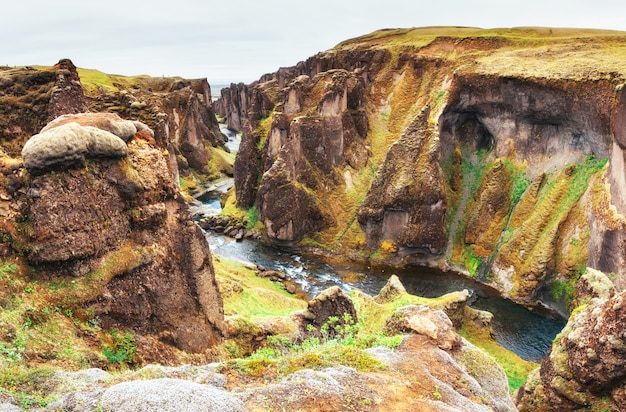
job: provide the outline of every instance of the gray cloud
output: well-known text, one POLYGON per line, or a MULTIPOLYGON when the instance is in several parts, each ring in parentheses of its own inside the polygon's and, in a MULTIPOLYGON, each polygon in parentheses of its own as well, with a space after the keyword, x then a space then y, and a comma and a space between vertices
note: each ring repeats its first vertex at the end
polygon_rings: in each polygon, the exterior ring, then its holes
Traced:
POLYGON ((0 28, 0 64, 15 65, 41 64, 52 65, 61 58, 68 57, 78 66, 126 75, 141 74, 192 77, 207 77, 212 84, 241 81, 249 82, 282 66, 290 66, 316 53, 330 48, 344 40, 382 28, 444 25, 486 27, 541 26, 599 28, 626 30, 626 5, 606 0, 591 2, 586 0, 550 1, 530 0, 511 3, 498 0, 420 2, 412 0, 301 0, 229 1, 179 0, 175 2, 160 0, 145 1, 119 0, 96 2, 58 0, 53 2, 47 1, 13 2, 4 6, 0 28))

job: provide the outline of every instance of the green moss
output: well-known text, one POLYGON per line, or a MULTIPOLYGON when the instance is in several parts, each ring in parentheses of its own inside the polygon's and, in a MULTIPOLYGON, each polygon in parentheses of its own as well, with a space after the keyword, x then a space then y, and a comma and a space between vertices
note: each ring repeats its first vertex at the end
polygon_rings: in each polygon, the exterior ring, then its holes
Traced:
POLYGON ((495 360, 505 372, 508 378, 509 388, 513 391, 519 388, 525 383, 530 372, 540 366, 535 363, 526 361, 522 359, 514 353, 505 349, 492 339, 480 334, 475 333, 468 329, 462 328, 458 333, 476 346, 482 349, 492 356, 495 360))
POLYGON ((260 151, 264 150, 269 138, 269 134, 271 127, 273 119, 273 109, 268 115, 268 116, 260 120, 257 127, 255 131, 256 134, 259 138, 257 145, 257 149, 260 151))
POLYGON ((0 367, 0 387, 20 403, 20 406, 29 409, 33 407, 45 407, 52 399, 48 398, 49 388, 46 388, 45 383, 54 373, 54 369, 49 367, 25 367, 14 365, 0 367))
POLYGON ((237 285, 238 293, 223 294, 225 315, 237 315, 249 319, 266 316, 286 316, 297 310, 306 309, 306 303, 285 291, 284 287, 268 279, 257 276, 255 272, 239 263, 216 256, 213 261, 216 277, 221 290, 232 285, 237 285))

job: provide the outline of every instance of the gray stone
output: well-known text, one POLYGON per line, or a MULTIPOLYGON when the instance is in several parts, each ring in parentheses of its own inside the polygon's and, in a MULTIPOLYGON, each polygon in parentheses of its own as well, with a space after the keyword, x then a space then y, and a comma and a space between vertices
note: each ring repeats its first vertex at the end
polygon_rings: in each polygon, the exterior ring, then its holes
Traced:
POLYGON ((179 379, 158 379, 154 380, 125 382, 108 388, 101 398, 100 405, 102 411, 129 412, 192 412, 199 411, 212 412, 245 411, 242 401, 225 391, 210 386, 179 379))
POLYGON ((45 126, 39 133, 42 133, 61 126, 67 124, 75 122, 83 126, 93 126, 105 131, 112 133, 126 142, 134 136, 137 131, 149 129, 148 126, 138 121, 127 120, 123 119, 114 113, 80 113, 76 114, 68 114, 57 117, 45 126))
POLYGON ((33 136, 25 143, 22 153, 25 167, 30 171, 44 171, 57 167, 83 163, 86 158, 99 157, 112 157, 117 158, 127 156, 128 148, 123 140, 112 133, 90 126, 81 126, 76 123, 68 123, 33 136))

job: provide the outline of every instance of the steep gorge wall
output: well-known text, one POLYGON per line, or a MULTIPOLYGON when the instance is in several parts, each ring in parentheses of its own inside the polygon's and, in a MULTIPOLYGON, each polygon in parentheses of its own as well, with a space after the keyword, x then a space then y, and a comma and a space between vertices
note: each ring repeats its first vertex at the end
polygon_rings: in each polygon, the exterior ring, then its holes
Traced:
MULTIPOLYGON (((223 147, 223 139, 210 104, 210 89, 206 80, 142 79, 133 87, 122 78, 119 84, 95 97, 85 96, 77 70, 69 60, 63 60, 53 68, 7 68, 0 71, 0 100, 7 115, 1 117, 0 184, 0 256, 3 267, 11 266, 11 275, 3 281, 13 285, 13 277, 29 285, 24 295, 32 299, 15 300, 28 308, 25 315, 46 327, 46 322, 57 322, 49 312, 56 310, 76 319, 75 326, 83 322, 99 326, 103 333, 87 334, 84 341, 94 352, 83 361, 94 366, 102 366, 97 354, 111 342, 110 330, 131 331, 137 350, 136 357, 126 362, 155 362, 166 364, 212 359, 211 348, 221 341, 223 327, 223 306, 215 278, 208 244, 200 228, 194 224, 189 208, 178 186, 178 172, 209 172, 210 149, 223 147), (125 120, 110 112, 119 112, 134 120, 125 120), (108 113, 83 113, 100 109, 108 113)), ((3 289, 1 299, 15 299, 22 291, 3 289)), ((63 355, 50 348, 51 362, 63 362, 63 355)))
MULTIPOLYGON (((263 111, 245 110, 229 99, 243 128, 242 148, 235 163, 236 202, 244 209, 256 207, 270 242, 283 246, 314 246, 356 259, 401 264, 423 264, 457 268, 493 285, 514 300, 532 307, 542 300, 564 312, 577 278, 588 265, 607 272, 626 273, 623 244, 624 228, 623 74, 592 69, 584 73, 531 75, 493 73, 492 66, 476 64, 476 54, 495 53, 512 43, 499 38, 475 39, 439 37, 419 47, 389 46, 356 41, 319 54, 291 68, 282 69, 250 85, 222 92, 244 94, 247 107, 264 107, 263 111), (359 87, 341 87, 347 78, 359 87), (339 102, 331 112, 329 102, 339 102)), ((226 119, 231 115, 224 104, 217 103, 226 119)))

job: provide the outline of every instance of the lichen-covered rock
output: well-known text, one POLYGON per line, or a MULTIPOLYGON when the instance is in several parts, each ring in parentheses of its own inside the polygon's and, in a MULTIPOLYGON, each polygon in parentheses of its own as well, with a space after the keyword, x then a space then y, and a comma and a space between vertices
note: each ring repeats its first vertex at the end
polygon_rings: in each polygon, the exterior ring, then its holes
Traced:
POLYGON ((380 290, 378 295, 373 298, 378 303, 383 303, 390 302, 396 299, 406 293, 406 289, 400 281, 397 275, 392 275, 382 289, 380 290))
POLYGON ((425 108, 411 123, 400 138, 389 148, 385 160, 377 174, 365 199, 358 211, 358 219, 365 231, 368 244, 375 249, 385 240, 394 242, 403 251, 399 253, 432 256, 440 255, 444 248, 446 239, 444 223, 447 210, 445 183, 440 169, 434 161, 436 154, 432 147, 435 136, 428 125, 429 108, 425 108))
POLYGON ((612 410, 622 410, 626 405, 623 397, 626 373, 626 338, 623 333, 626 316, 626 291, 611 297, 587 297, 586 302, 575 309, 562 333, 556 338, 548 355, 543 361, 540 369, 532 375, 518 393, 517 402, 520 411, 536 410, 538 405, 545 405, 542 410, 571 411, 585 407, 608 408, 612 410))
POLYGON ((440 348, 444 350, 450 350, 461 345, 461 337, 457 333, 451 321, 443 311, 439 310, 435 310, 426 305, 410 305, 398 309, 389 319, 385 328, 388 333, 392 334, 402 332, 408 332, 420 334, 429 338, 440 348))
POLYGON ((69 123, 33 136, 25 143, 22 153, 25 167, 33 173, 39 173, 56 168, 65 168, 82 165, 87 158, 107 157, 112 158, 119 158, 128 155, 128 149, 124 141, 110 132, 91 126, 81 126, 77 123, 69 123))
POLYGON ((309 302, 308 308, 293 315, 295 319, 299 324, 301 334, 306 335, 318 335, 321 333, 331 338, 337 334, 344 325, 352 325, 356 324, 358 320, 356 310, 352 301, 339 287, 335 286, 323 291, 315 298, 309 302))
POLYGON ((121 383, 108 388, 103 394, 99 402, 100 410, 114 412, 175 412, 194 411, 221 412, 245 412, 242 402, 227 392, 208 385, 203 385, 181 379, 156 379, 158 380, 134 381, 121 383))
MULTIPOLYGON (((335 70, 316 77, 300 76, 293 79, 281 90, 275 90, 272 102, 275 106, 271 124, 257 115, 249 116, 242 126, 243 132, 242 141, 235 163, 235 189, 238 205, 246 209, 252 207, 256 201, 259 215, 266 227, 269 241, 280 246, 293 247, 307 235, 333 225, 332 208, 338 206, 320 203, 310 191, 325 186, 329 192, 343 183, 334 168, 349 165, 354 168, 364 167, 370 154, 363 140, 368 128, 367 118, 363 109, 363 98, 364 88, 362 80, 356 74, 342 70, 335 70), (314 105, 316 110, 304 110, 314 105)), ((264 88, 257 96, 264 103, 271 94, 264 88)), ((263 87, 275 89, 278 84, 272 83, 263 87)))
MULTIPOLYGON (((61 169, 32 177, 24 189, 26 200, 23 207, 23 220, 28 220, 28 230, 23 231, 22 242, 28 264, 35 268, 42 279, 66 279, 70 277, 80 284, 90 283, 88 287, 78 289, 65 298, 98 317, 103 328, 128 330, 137 335, 138 361, 168 364, 176 361, 175 350, 202 354, 220 340, 223 323, 222 300, 215 280, 209 248, 201 229, 194 224, 187 204, 180 194, 167 160, 160 149, 142 136, 146 130, 139 130, 128 143, 107 131, 71 122, 48 130, 40 135, 63 132, 67 128, 100 132, 119 142, 127 152, 126 158, 97 157, 87 160, 82 168, 61 169)), ((81 115, 81 122, 110 126, 108 115, 81 115)))

